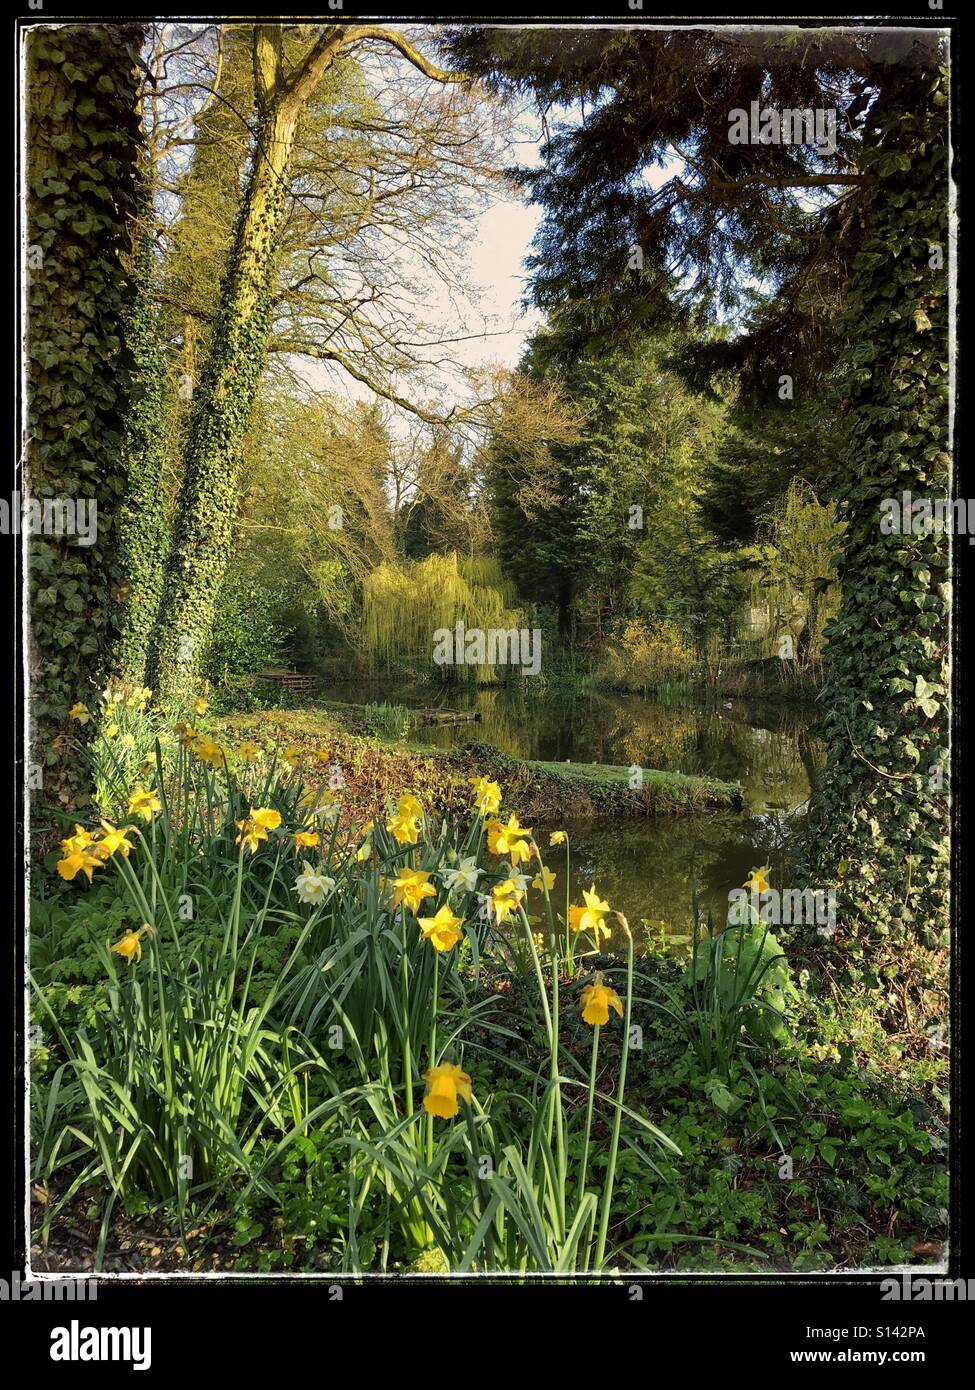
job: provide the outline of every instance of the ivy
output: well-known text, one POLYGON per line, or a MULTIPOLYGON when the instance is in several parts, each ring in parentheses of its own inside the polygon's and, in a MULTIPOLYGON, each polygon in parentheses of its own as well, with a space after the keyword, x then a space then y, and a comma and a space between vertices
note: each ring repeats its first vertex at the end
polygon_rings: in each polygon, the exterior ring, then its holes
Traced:
POLYGON ((116 632, 119 593, 125 577, 113 527, 126 482, 122 451, 130 384, 121 330, 131 292, 124 264, 136 202, 134 167, 141 140, 137 108, 137 62, 144 31, 139 25, 72 26, 70 63, 60 33, 40 30, 28 35, 27 363, 26 490, 32 498, 87 500, 98 505, 95 542, 85 546, 77 536, 35 532, 27 543, 31 603, 32 759, 41 770, 46 798, 72 805, 84 786, 80 766, 66 755, 69 707, 105 675, 107 654, 116 632))
POLYGON ((948 492, 947 153, 944 73, 916 72, 904 75, 863 153, 863 170, 881 176, 865 199, 860 218, 868 230, 854 259, 843 308, 846 342, 839 373, 847 446, 831 484, 840 519, 845 525, 838 562, 843 597, 838 615, 829 628, 823 726, 830 757, 811 814, 806 870, 819 886, 837 885, 845 921, 862 922, 870 935, 903 944, 913 934, 930 949, 947 941, 949 538, 940 532, 883 534, 880 502, 909 492, 916 498, 943 498, 948 492))

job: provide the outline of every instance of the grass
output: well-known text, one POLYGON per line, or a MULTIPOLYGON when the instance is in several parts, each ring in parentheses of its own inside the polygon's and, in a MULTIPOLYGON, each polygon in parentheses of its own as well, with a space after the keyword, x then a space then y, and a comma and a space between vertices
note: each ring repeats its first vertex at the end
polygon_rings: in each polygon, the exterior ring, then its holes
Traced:
POLYGON ((361 706, 333 706, 295 711, 272 710, 227 717, 224 727, 238 735, 268 737, 298 744, 311 755, 319 748, 328 755, 324 763, 342 766, 352 805, 364 811, 374 807, 386 793, 410 783, 430 790, 436 809, 445 811, 466 803, 471 775, 487 775, 509 786, 523 816, 541 819, 556 817, 680 815, 741 808, 741 786, 712 778, 641 768, 639 785, 633 785, 631 768, 600 764, 564 763, 522 759, 506 754, 486 743, 471 742, 463 748, 446 750, 414 740, 396 742, 356 731, 364 728, 361 706))

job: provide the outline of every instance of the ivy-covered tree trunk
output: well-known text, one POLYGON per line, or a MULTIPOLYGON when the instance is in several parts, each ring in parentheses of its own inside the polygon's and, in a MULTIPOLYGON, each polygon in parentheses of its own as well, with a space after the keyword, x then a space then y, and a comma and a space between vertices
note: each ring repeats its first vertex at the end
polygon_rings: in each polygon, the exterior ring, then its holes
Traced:
POLYGON ((221 295, 221 308, 200 386, 195 395, 181 489, 177 503, 173 543, 156 634, 151 679, 162 697, 179 700, 191 691, 212 630, 217 597, 230 552, 239 494, 242 443, 265 365, 280 232, 284 219, 299 106, 292 94, 264 100, 257 124, 254 150, 221 295))
POLYGON ((151 182, 146 168, 140 170, 138 185, 140 204, 132 225, 131 300, 122 330, 130 384, 130 403, 123 449, 127 491, 116 520, 118 556, 125 577, 118 596, 121 604, 120 628, 112 659, 112 669, 118 676, 138 684, 144 683, 149 643, 159 609, 169 538, 162 473, 164 453, 166 371, 160 336, 160 317, 155 295, 154 223, 151 182))
POLYGON ((842 608, 828 630, 827 687, 822 698, 829 761, 811 809, 806 868, 810 883, 838 889, 838 940, 849 948, 862 929, 900 943, 915 936, 929 948, 944 944, 947 929, 948 781, 949 539, 923 523, 924 511, 910 508, 894 531, 884 500, 931 502, 948 493, 948 277, 946 77, 929 71, 904 76, 899 90, 888 94, 870 146, 863 151, 863 170, 878 175, 858 214, 867 231, 852 264, 843 305, 849 345, 840 365, 848 447, 833 492, 846 527, 839 564, 842 608))
POLYGON ((257 24, 254 33, 254 79, 257 120, 249 166, 221 291, 219 307, 199 388, 195 392, 161 606, 150 655, 149 678, 162 698, 179 702, 191 693, 211 637, 218 594, 230 553, 239 498, 242 446, 265 365, 271 323, 274 285, 289 194, 289 181, 299 120, 318 84, 343 49, 363 40, 375 40, 396 48, 427 76, 443 82, 461 80, 461 75, 442 72, 417 52, 401 33, 374 26, 326 26, 303 59, 288 76, 284 73, 282 24, 257 24))
POLYGON ((27 544, 30 586, 31 784, 48 802, 75 805, 86 783, 82 766, 68 750, 68 732, 84 738, 83 725, 69 722, 68 711, 76 701, 88 702, 103 677, 116 628, 118 588, 124 578, 113 525, 126 487, 123 442, 129 388, 120 330, 131 294, 123 260, 129 250, 130 222, 136 208, 135 173, 142 139, 137 107, 142 26, 112 25, 34 31, 27 39, 27 397, 25 490, 40 511, 27 544))

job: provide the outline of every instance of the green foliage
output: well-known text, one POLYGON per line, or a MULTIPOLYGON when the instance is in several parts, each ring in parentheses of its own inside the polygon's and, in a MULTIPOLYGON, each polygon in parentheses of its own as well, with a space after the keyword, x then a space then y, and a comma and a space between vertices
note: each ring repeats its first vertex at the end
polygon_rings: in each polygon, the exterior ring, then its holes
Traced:
POLYGON ((104 675, 115 631, 119 588, 126 580, 115 524, 129 479, 125 465, 127 414, 136 385, 122 326, 128 319, 134 289, 124 269, 139 205, 136 175, 142 141, 136 102, 142 26, 89 26, 64 31, 40 28, 27 35, 29 148, 27 172, 28 328, 27 488, 37 500, 64 498, 97 502, 97 535, 91 546, 51 534, 33 534, 28 545, 30 577, 33 757, 44 769, 45 795, 68 803, 80 780, 60 757, 57 736, 65 731, 69 705, 104 675))
POLYGON ((169 545, 169 529, 163 481, 165 442, 165 364, 160 335, 160 317, 155 298, 154 224, 150 176, 144 168, 139 173, 140 208, 131 233, 135 247, 129 272, 131 287, 129 310, 122 327, 131 392, 123 449, 126 473, 124 497, 118 511, 115 530, 124 580, 119 597, 123 608, 118 637, 111 656, 114 673, 137 684, 144 680, 150 635, 157 617, 162 587, 163 568, 169 545))
POLYGON ((944 943, 947 929, 948 803, 947 787, 949 602, 948 541, 946 534, 883 534, 880 502, 908 491, 917 499, 944 496, 948 490, 947 229, 943 196, 946 176, 946 76, 922 70, 903 77, 860 161, 879 181, 865 196, 863 241, 853 257, 845 304, 846 345, 840 366, 847 445, 842 472, 831 484, 844 528, 840 563, 843 603, 828 631, 828 679, 822 702, 829 761, 812 809, 808 848, 809 872, 818 885, 837 883, 844 914, 854 914, 894 944, 916 932, 928 947, 944 943), (942 248, 942 268, 932 268, 936 247, 942 248))

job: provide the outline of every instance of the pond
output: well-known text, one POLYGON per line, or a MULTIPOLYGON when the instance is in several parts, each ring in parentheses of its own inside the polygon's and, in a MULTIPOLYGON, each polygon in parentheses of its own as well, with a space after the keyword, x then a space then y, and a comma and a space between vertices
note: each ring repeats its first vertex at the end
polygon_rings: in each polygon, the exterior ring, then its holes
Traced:
MULTIPOLYGON (((570 842, 570 873, 573 901, 594 881, 602 896, 625 914, 633 927, 674 938, 691 935, 691 890, 695 885, 701 906, 723 924, 730 890, 741 886, 753 868, 767 864, 772 887, 789 887, 790 849, 803 825, 811 789, 824 752, 812 732, 814 712, 803 708, 724 702, 706 705, 664 704, 636 696, 563 690, 528 699, 518 688, 436 691, 383 687, 381 692, 358 687, 329 692, 334 698, 361 703, 369 700, 477 711, 481 722, 424 726, 422 740, 443 747, 460 746, 474 740, 491 743, 509 754, 552 761, 599 762, 713 776, 742 784, 744 808, 741 812, 675 817, 598 819, 564 823, 570 842)), ((549 866, 558 871, 565 850, 553 850, 549 866)), ((537 840, 544 848, 550 826, 535 827, 537 840)), ((554 895, 558 903, 564 887, 560 881, 554 895)))

